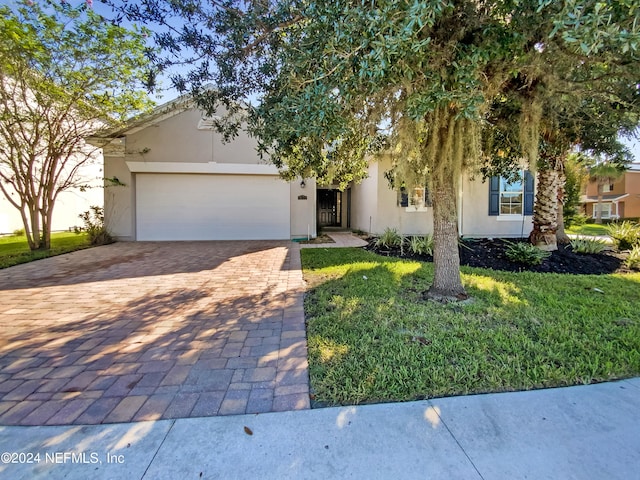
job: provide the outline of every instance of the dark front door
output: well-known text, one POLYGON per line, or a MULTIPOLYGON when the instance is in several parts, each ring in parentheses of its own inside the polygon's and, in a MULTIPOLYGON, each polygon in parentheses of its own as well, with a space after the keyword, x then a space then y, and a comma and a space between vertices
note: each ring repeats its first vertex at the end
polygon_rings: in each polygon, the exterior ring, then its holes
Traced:
POLYGON ((339 226, 338 203, 338 196, 339 192, 336 190, 317 190, 318 212, 318 222, 319 226, 339 226))

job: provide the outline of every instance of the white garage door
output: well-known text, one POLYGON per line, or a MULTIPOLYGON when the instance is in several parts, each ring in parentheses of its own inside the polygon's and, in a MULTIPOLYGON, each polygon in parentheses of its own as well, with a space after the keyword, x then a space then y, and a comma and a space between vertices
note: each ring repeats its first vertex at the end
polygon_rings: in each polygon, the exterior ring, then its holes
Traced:
POLYGON ((215 240, 290 239, 290 190, 288 184, 275 176, 263 175, 146 174, 137 174, 136 179, 136 219, 138 240, 215 240))

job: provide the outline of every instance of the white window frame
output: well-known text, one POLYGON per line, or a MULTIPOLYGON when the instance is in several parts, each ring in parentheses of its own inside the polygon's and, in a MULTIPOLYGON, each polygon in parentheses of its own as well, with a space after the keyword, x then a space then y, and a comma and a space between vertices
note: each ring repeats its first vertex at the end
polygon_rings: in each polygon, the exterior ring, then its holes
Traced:
POLYGON ((500 177, 499 182, 499 193, 498 202, 499 213, 497 217, 507 219, 522 218, 524 213, 525 193, 525 185, 524 170, 520 170, 519 175, 520 190, 504 190, 503 187, 505 184, 509 185, 505 177, 500 177), (502 208, 503 204, 502 199, 504 194, 514 194, 519 192, 520 196, 520 213, 503 213, 502 208))
MULTIPOLYGON (((604 202, 600 204, 600 205, 602 213, 601 216, 602 219, 609 219, 613 218, 612 213, 612 209, 613 203, 611 202, 604 202)), ((593 218, 597 218, 598 203, 594 203, 593 206, 593 218)))

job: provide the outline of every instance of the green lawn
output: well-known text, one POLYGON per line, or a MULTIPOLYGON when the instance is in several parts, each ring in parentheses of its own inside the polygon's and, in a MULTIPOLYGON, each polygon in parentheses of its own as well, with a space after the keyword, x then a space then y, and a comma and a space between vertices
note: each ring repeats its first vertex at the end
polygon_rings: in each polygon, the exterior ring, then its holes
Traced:
POLYGON ((607 225, 587 224, 582 225, 572 226, 566 228, 566 233, 570 234, 592 236, 608 236, 607 225))
POLYGON ((399 401, 462 394, 519 390, 589 383, 638 375, 640 369, 640 274, 593 276, 564 276, 555 274, 513 273, 463 267, 463 281, 473 300, 465 304, 439 304, 422 300, 422 293, 430 284, 433 274, 433 264, 383 257, 358 249, 305 249, 301 251, 305 278, 311 287, 305 299, 311 382, 316 401, 331 405, 394 400, 399 401))
POLYGON ((77 234, 70 232, 61 232, 51 234, 51 242, 52 248, 48 251, 42 251, 30 252, 25 236, 6 236, 0 237, 0 268, 7 268, 7 267, 69 252, 89 247, 86 233, 77 234))

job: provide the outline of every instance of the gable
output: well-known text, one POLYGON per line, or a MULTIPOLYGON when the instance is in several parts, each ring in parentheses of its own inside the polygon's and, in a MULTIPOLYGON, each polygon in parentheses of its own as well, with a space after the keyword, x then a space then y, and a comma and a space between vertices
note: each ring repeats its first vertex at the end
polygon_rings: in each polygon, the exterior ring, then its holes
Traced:
POLYGON ((261 163, 256 150, 257 142, 244 132, 240 132, 238 136, 229 143, 224 143, 220 134, 210 128, 202 128, 203 115, 197 108, 190 108, 126 136, 126 142, 125 153, 129 161, 205 163, 211 162, 222 163, 245 163, 254 164, 261 163))

